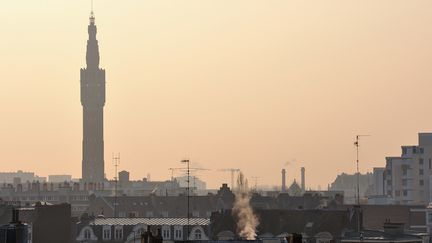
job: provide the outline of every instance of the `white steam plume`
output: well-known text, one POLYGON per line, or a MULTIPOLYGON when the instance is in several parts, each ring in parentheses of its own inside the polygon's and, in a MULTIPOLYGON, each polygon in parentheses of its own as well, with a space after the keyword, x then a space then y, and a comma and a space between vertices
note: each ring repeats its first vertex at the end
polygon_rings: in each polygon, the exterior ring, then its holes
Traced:
POLYGON ((258 219, 254 213, 252 208, 250 205, 250 200, 251 196, 248 187, 247 179, 245 180, 243 175, 240 171, 237 181, 238 186, 238 190, 235 195, 235 200, 233 210, 233 214, 237 221, 237 232, 240 237, 249 240, 255 240, 257 235, 256 233, 256 229, 259 223, 258 219))

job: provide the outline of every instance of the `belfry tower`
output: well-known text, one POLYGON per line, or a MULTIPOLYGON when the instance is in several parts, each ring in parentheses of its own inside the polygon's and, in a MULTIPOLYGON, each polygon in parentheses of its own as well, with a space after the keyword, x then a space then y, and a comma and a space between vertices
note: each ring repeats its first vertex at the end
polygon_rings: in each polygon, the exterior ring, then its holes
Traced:
POLYGON ((95 23, 95 18, 92 10, 88 30, 89 38, 87 42, 86 63, 88 65, 80 70, 81 96, 81 103, 83 107, 83 133, 82 156, 82 180, 88 182, 100 182, 104 181, 104 150, 103 127, 103 110, 105 103, 105 70, 99 68, 99 59, 100 61, 98 42, 96 38, 97 30, 95 23))

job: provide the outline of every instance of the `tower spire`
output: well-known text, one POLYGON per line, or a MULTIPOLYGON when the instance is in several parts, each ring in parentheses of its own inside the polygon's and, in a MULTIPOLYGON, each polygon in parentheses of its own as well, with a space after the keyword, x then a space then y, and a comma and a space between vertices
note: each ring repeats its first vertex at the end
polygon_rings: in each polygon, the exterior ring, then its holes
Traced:
POLYGON ((90 20, 90 24, 94 24, 95 23, 95 19, 93 7, 93 0, 91 0, 91 7, 90 20))
POLYGON ((103 124, 103 110, 105 103, 105 70, 99 68, 99 59, 100 61, 98 41, 96 37, 97 31, 94 14, 92 5, 88 30, 89 37, 87 41, 86 62, 86 67, 81 69, 81 101, 83 109, 83 127, 82 160, 82 179, 86 182, 102 182, 105 180, 104 173, 104 147, 103 124))

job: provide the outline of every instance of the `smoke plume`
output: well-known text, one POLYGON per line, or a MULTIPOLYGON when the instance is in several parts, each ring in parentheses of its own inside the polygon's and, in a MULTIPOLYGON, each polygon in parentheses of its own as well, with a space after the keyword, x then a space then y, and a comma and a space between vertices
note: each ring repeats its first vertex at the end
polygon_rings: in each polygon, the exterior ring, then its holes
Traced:
POLYGON ((255 240, 257 235, 256 232, 256 227, 258 226, 259 222, 250 205, 250 201, 251 197, 248 187, 247 178, 245 181, 243 174, 240 172, 237 180, 238 188, 235 195, 235 200, 233 210, 233 214, 237 221, 237 232, 240 237, 249 240, 255 240))

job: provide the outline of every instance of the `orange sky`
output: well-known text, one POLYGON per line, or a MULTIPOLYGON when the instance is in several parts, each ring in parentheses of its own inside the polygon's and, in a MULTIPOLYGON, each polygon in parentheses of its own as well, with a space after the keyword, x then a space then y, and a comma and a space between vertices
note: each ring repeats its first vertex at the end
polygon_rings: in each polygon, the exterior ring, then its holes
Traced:
MULTIPOLYGON (((153 180, 169 178, 168 168, 181 166, 180 160, 188 156, 196 165, 214 170, 200 174, 213 188, 229 180, 229 174, 215 171, 220 168, 240 167, 248 177, 259 176, 258 184, 280 185, 280 172, 285 161, 297 159, 287 167, 289 181, 299 177, 301 165, 306 167, 308 187, 326 186, 338 173, 355 171, 354 136, 359 133, 373 135, 362 141, 361 172, 371 171, 373 166, 384 166, 384 156, 400 155, 400 144, 417 144, 417 131, 432 131, 432 117, 430 97, 432 74, 432 1, 380 0, 349 1, 223 0, 133 0, 127 1, 95 0, 95 11, 101 55, 101 65, 107 71, 107 102, 105 108, 105 128, 106 172, 109 178, 113 177, 112 152, 121 152, 121 169, 130 170, 132 178, 141 178, 150 173, 153 180)), ((27 170, 42 175, 67 173, 77 177, 81 175, 82 108, 79 97, 79 69, 85 65, 85 51, 90 3, 85 0, 23 0, 2 2, 0 10, 0 81, 2 87, 0 97, 0 140, 2 171, 27 170)))

